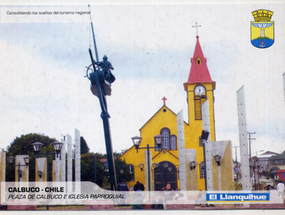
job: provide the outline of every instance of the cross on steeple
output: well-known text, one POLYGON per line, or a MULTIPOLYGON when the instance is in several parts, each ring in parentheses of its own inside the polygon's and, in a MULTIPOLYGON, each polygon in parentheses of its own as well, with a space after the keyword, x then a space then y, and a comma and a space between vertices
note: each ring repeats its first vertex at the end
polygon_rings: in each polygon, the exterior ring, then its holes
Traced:
POLYGON ((201 25, 198 25, 196 21, 196 24, 193 26, 191 27, 196 27, 196 36, 198 36, 198 27, 201 27, 201 25))
POLYGON ((163 97, 162 99, 164 103, 164 106, 166 106, 166 102, 167 98, 163 97))

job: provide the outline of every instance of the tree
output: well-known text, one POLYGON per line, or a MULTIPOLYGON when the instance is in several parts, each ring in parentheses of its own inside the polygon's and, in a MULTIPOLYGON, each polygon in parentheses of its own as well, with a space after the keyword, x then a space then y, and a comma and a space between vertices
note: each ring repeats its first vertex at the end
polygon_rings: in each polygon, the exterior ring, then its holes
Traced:
POLYGON ((83 155, 81 154, 89 153, 90 149, 87 144, 84 138, 85 137, 80 137, 80 151, 81 149, 80 154, 83 155))
MULTIPOLYGON (((117 152, 113 152, 116 172, 117 185, 120 181, 121 179, 125 179, 126 181, 130 181, 132 180, 132 176, 130 172, 129 166, 125 161, 125 160, 120 159, 120 156, 121 154, 117 152), (121 171, 119 170, 123 170, 122 174, 121 171)), ((103 177, 108 179, 109 180, 108 164, 105 163, 105 164, 101 162, 102 163, 104 168, 103 171, 103 177)), ((103 154, 96 153, 97 155, 97 162, 100 162, 101 159, 107 159, 107 155, 106 154, 102 155, 103 154)), ((102 188, 107 188, 109 189, 110 187, 104 187, 104 185, 106 186, 106 179, 105 182, 102 184, 100 184, 101 187, 102 185, 102 188)), ((96 182, 99 185, 99 181, 101 183, 101 180, 96 182)), ((99 174, 101 173, 97 173, 97 175, 99 174)), ((98 165, 101 166, 101 165, 102 164, 98 165)))
MULTIPOLYGON (((114 151, 116 152, 113 152, 113 155, 115 159, 121 156, 123 154, 118 152, 114 151)), ((107 155, 106 154, 106 156, 107 156, 107 155)))
POLYGON ((95 155, 92 151, 92 153, 86 153, 81 155, 81 181, 88 181, 96 183, 96 184, 102 188, 106 188, 104 186, 104 180, 106 180, 108 176, 108 172, 106 166, 103 162, 100 161, 103 155, 96 153, 96 163, 95 162, 95 155), (96 170, 96 176, 95 173, 95 168, 96 170), (96 164, 96 168, 95 165, 95 163, 96 164), (96 177, 96 182, 95 180, 96 177))
MULTIPOLYGON (((37 156, 33 149, 32 143, 36 142, 40 142, 44 144, 41 153, 45 153, 48 150, 53 153, 55 151, 54 150, 51 143, 57 140, 44 135, 33 133, 29 133, 31 134, 21 135, 21 137, 17 137, 9 144, 11 145, 7 147, 7 157, 10 156, 23 155, 27 155, 31 157, 29 167, 29 181, 35 181, 35 159, 37 156)), ((6 181, 15 181, 15 165, 17 164, 13 163, 11 167, 8 162, 6 162, 6 166, 7 172, 6 177, 6 181)), ((49 156, 49 164, 51 167, 52 163, 53 158, 54 160, 54 155, 49 156)), ((51 172, 51 168, 48 169, 50 169, 49 174, 50 181, 52 176, 51 172)))
POLYGON ((120 155, 123 155, 127 150, 128 152, 129 148, 127 149, 122 149, 120 155))
POLYGON ((130 181, 132 178, 132 176, 131 176, 128 164, 123 160, 118 157, 115 160, 116 175, 118 183, 120 183, 121 180, 124 179, 127 181, 130 181))
MULTIPOLYGON (((81 148, 81 181, 90 181, 95 183, 99 186, 104 189, 110 189, 108 166, 101 160, 108 157, 104 154, 96 153, 96 163, 95 160, 95 153, 90 153, 89 150, 90 150, 86 142, 83 137, 80 138, 81 148), (95 175, 95 168, 96 170, 96 178, 95 175)), ((21 137, 16 137, 7 148, 7 156, 26 155, 31 156, 29 167, 29 181, 35 181, 35 159, 37 156, 33 149, 32 143, 36 142, 40 142, 44 144, 40 153, 46 153, 47 149, 51 154, 55 152, 53 147, 51 143, 57 140, 44 135, 33 133, 29 134, 19 136, 21 137)), ((120 179, 125 179, 130 182, 131 176, 128 165, 125 161, 120 159, 120 153, 115 152, 114 155, 117 179, 118 183, 120 179), (123 173, 119 172, 124 169, 123 173)), ((7 172, 6 177, 6 181, 15 181, 15 162, 11 167, 7 161, 6 166, 7 172)), ((52 179, 52 161, 55 159, 55 155, 49 155, 49 181, 53 180, 52 179)), ((45 157, 44 155, 42 156, 39 157, 45 157)))

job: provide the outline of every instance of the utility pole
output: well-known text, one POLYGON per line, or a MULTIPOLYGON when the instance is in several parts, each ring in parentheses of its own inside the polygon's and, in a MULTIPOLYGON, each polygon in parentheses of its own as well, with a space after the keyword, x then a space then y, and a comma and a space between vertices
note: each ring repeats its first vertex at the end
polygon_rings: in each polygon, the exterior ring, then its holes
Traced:
POLYGON ((252 138, 251 135, 257 133, 255 132, 248 132, 249 138, 248 136, 249 144, 249 159, 251 163, 251 145, 252 141, 256 139, 257 138, 252 138))
POLYGON ((235 147, 235 162, 237 165, 237 148, 239 148, 239 146, 233 146, 234 149, 235 147))

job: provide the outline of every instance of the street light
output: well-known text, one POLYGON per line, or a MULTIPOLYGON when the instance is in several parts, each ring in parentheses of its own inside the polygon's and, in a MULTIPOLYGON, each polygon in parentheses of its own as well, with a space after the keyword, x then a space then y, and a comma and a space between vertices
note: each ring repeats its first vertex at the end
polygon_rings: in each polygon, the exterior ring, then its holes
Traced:
POLYGON ((32 145, 34 150, 36 153, 41 151, 41 150, 44 145, 44 144, 40 142, 36 142, 31 144, 32 145))
POLYGON ((154 169, 158 167, 158 163, 153 163, 152 165, 154 169))
POLYGON ((161 147, 163 140, 163 135, 156 135, 155 137, 154 135, 155 142, 158 147, 158 149, 161 149, 161 147))
POLYGON ((47 181, 49 181, 49 175, 48 177, 49 170, 48 165, 49 167, 49 155, 56 155, 57 159, 58 158, 58 154, 59 155, 63 145, 63 143, 56 141, 54 142, 52 142, 53 148, 55 149, 55 153, 50 153, 48 149, 46 152, 47 153, 40 153, 41 150, 44 145, 44 144, 40 142, 36 142, 31 144, 32 145, 34 150, 37 155, 37 158, 39 158, 39 155, 46 155, 47 159, 47 181))
MULTIPOLYGON (((29 166, 29 162, 31 158, 29 157, 24 157, 25 165, 20 165, 23 166, 27 166, 28 167, 29 166)), ((13 157, 15 156, 9 156, 7 159, 10 165, 12 165, 13 162, 15 158, 13 157)), ((17 166, 19 165, 14 165, 17 166)))
POLYGON ((200 142, 200 146, 203 146, 206 141, 208 140, 209 132, 205 130, 202 130, 202 131, 201 135, 199 139, 200 142))
POLYGON ((9 156, 7 159, 8 163, 11 165, 12 164, 14 160, 14 156, 9 156))
POLYGON ((141 163, 140 162, 139 167, 141 170, 142 171, 143 171, 144 165, 145 164, 141 163))
POLYGON ((57 157, 59 155, 63 145, 64 144, 58 141, 54 141, 56 142, 52 142, 52 144, 54 148, 54 149, 56 152, 57 157))
POLYGON ((136 136, 131 138, 135 147, 138 153, 138 149, 142 139, 141 137, 136 136))
POLYGON ((217 165, 220 166, 221 158, 221 156, 220 155, 216 155, 214 156, 216 163, 217 161, 217 165))
POLYGON ((42 177, 43 172, 41 171, 37 171, 37 172, 39 176, 39 178, 43 178, 42 177))
POLYGON ((193 162, 190 162, 190 170, 195 170, 196 166, 196 162, 195 161, 191 161, 193 162))
MULTIPOLYGON (((16 166, 18 167, 18 180, 20 183, 20 178, 22 178, 22 175, 23 171, 19 168, 22 166, 26 166, 27 168, 29 167, 29 163, 31 158, 29 157, 24 157, 25 165, 21 165, 19 161, 18 164, 13 166, 17 167, 16 166)), ((9 164, 11 167, 15 158, 13 157, 15 156, 9 156, 7 159, 9 163, 9 164)))
POLYGON ((155 142, 157 146, 158 147, 154 146, 156 147, 149 147, 149 144, 147 144, 147 147, 141 147, 139 148, 139 146, 141 142, 142 138, 137 136, 136 136, 132 138, 131 138, 135 147, 137 151, 138 154, 138 150, 141 149, 147 149, 147 165, 148 181, 148 191, 150 191, 150 169, 149 154, 149 150, 150 148, 159 149, 161 145, 163 140, 163 136, 161 135, 157 135, 155 136, 154 137, 155 142))
MULTIPOLYGON (((59 155, 63 145, 63 143, 56 141, 54 142, 52 142, 52 144, 55 150, 55 153, 50 153, 48 149, 46 152, 47 153, 40 153, 41 150, 44 144, 40 142, 36 142, 31 144, 32 145, 34 150, 37 155, 37 158, 39 158, 39 155, 45 155, 47 159, 47 181, 49 181, 49 155, 56 155, 57 159, 59 155)), ((42 171, 39 171, 37 172, 40 178, 42 177, 42 173, 39 173, 42 171)), ((49 210, 49 205, 47 205, 47 210, 49 210)))
POLYGON ((27 168, 29 165, 29 164, 31 157, 24 157, 24 161, 25 161, 27 168))

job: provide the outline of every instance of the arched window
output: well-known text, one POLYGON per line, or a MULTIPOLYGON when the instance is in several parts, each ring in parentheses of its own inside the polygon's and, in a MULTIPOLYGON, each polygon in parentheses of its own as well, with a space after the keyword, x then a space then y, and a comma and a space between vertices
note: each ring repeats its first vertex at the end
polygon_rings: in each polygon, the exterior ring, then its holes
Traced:
POLYGON ((201 98, 199 97, 195 97, 195 118, 196 120, 200 120, 202 119, 202 115, 201 102, 201 98))
POLYGON ((164 138, 163 137, 162 149, 166 149, 169 150, 170 148, 170 130, 168 128, 164 128, 161 130, 161 134, 164 138))
POLYGON ((170 146, 171 146, 170 150, 177 150, 177 139, 176 135, 171 135, 170 140, 170 146))
POLYGON ((131 176, 131 181, 134 181, 135 180, 134 173, 134 165, 130 164, 128 165, 131 176))
POLYGON ((206 90, 204 86, 199 84, 194 89, 194 100, 195 116, 195 120, 202 120, 202 105, 206 100, 206 90))
POLYGON ((200 178, 205 178, 205 167, 204 162, 203 160, 200 164, 200 178))
POLYGON ((196 61, 197 64, 200 65, 201 65, 201 58, 199 56, 196 61))

